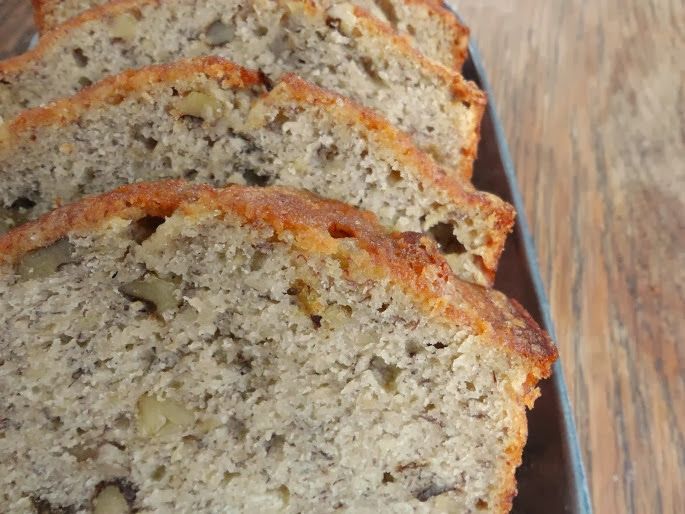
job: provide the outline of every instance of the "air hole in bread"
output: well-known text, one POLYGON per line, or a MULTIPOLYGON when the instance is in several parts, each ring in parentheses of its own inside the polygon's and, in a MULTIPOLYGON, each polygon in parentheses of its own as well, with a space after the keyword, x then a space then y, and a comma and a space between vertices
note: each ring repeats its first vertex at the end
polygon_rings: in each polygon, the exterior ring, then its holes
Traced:
POLYGON ((418 491, 414 494, 417 499, 421 502, 427 502, 430 498, 455 490, 455 486, 451 485, 445 485, 431 484, 426 487, 418 491))
POLYGON ((276 490, 279 495, 282 502, 283 506, 287 506, 289 502, 290 498, 290 492, 288 487, 284 485, 282 485, 276 490))
POLYGON ((412 25, 407 25, 406 28, 406 30, 410 35, 415 36, 416 34, 416 30, 414 26, 412 25))
POLYGON ((387 20, 390 24, 395 25, 398 21, 398 17, 391 0, 374 0, 374 2, 381 11, 387 20))
POLYGON ((278 131, 278 130, 282 130, 284 124, 290 119, 288 115, 282 111, 280 109, 267 126, 270 129, 278 131))
POLYGON ((20 210, 20 209, 27 210, 33 208, 36 204, 36 202, 26 197, 19 197, 11 204, 10 208, 20 210))
POLYGON ((476 502, 476 509, 479 510, 484 510, 488 509, 489 505, 487 501, 480 499, 476 502))
POLYGON ((336 144, 332 144, 328 145, 321 145, 317 150, 317 156, 321 159, 330 162, 334 160, 339 154, 339 150, 336 144))
POLYGON ((162 479, 166 473, 166 467, 163 465, 158 465, 154 470, 151 475, 152 480, 158 481, 162 479))
POLYGON ((326 25, 331 28, 339 32, 340 32, 341 19, 329 16, 328 16, 325 21, 326 25))
MULTIPOLYGON (((240 441, 245 440, 248 432, 247 428, 244 422, 236 417, 231 417, 226 425, 227 430, 230 435, 236 439, 240 441)), ((251 363, 249 369, 245 373, 241 372, 243 375, 250 371, 251 371, 251 363)), ((243 358, 242 353, 238 354, 238 358, 243 358)))
POLYGON ((263 187, 269 184, 271 177, 262 175, 258 175, 254 170, 250 169, 244 169, 241 173, 247 185, 251 185, 263 187))
POLYGON ((162 217, 150 216, 146 216, 131 222, 129 228, 129 232, 132 239, 139 244, 149 238, 166 219, 162 217))
POLYGON ((392 474, 388 472, 384 472, 382 480, 383 485, 384 484, 391 483, 395 482, 395 479, 392 474))
POLYGON ((360 61, 363 71, 376 83, 380 85, 385 85, 385 82, 379 74, 371 59, 367 57, 363 57, 360 61))
POLYGON ((225 485, 234 479, 240 476, 240 473, 234 472, 224 472, 222 480, 222 481, 225 485))
POLYGON ((91 81, 88 77, 82 76, 83 77, 79 77, 78 82, 81 87, 84 88, 89 86, 92 85, 92 79, 91 81))
MULTIPOLYGON (((144 133, 145 125, 136 124, 131 130, 132 136, 134 140, 142 144, 145 148, 147 150, 151 152, 155 149, 158 143, 157 139, 145 135, 144 133)), ((152 128, 152 123, 147 123, 147 128, 152 128)))
POLYGON ((395 392, 397 388, 396 380, 402 370, 396 366, 388 363, 382 358, 378 356, 374 356, 371 360, 369 365, 374 374, 374 376, 379 385, 387 392, 395 392))
POLYGON ((29 211, 37 204, 30 199, 23 197, 16 199, 8 208, 0 207, 0 234, 5 232, 16 226, 21 224, 28 220, 29 216, 29 211))
POLYGON ((184 179, 189 180, 193 180, 197 177, 199 173, 197 169, 187 169, 183 171, 183 175, 184 179))
POLYGON ((81 48, 77 48, 72 51, 72 55, 78 67, 85 68, 88 64, 89 60, 87 56, 86 56, 81 48))
POLYGON ((441 251, 446 254, 462 254, 466 252, 466 249, 453 233, 453 228, 451 224, 441 222, 428 229, 428 232, 436 242, 441 251))
POLYGON ((256 35, 260 37, 262 37, 268 34, 268 28, 263 26, 258 26, 255 30, 256 35))
POLYGON ((285 442, 284 436, 277 434, 275 434, 271 436, 271 438, 266 444, 266 451, 269 456, 277 460, 281 460, 283 457, 283 450, 285 442))
POLYGON ((75 506, 71 505, 70 506, 54 505, 49 502, 50 501, 44 499, 37 496, 31 496, 30 500, 35 512, 38 514, 52 514, 56 513, 60 514, 64 513, 66 514, 77 511, 76 510, 75 506))
POLYGON ((398 170, 392 170, 388 175, 388 183, 392 185, 396 185, 397 184, 403 180, 401 174, 398 170))
POLYGON ((251 257, 250 262, 250 271, 258 271, 262 269, 267 260, 268 256, 267 254, 259 250, 256 250, 251 257))
POLYGON ((121 285, 119 288, 120 293, 131 300, 142 302, 146 307, 147 311, 159 314, 177 308, 180 303, 176 297, 177 285, 174 281, 160 278, 153 273, 149 273, 142 278, 131 281, 121 285))
POLYGON ((310 318, 315 329, 317 329, 321 328, 322 316, 318 315, 311 315, 310 318))
POLYGON ((334 239, 351 238, 355 237, 353 231, 349 228, 339 224, 335 223, 329 225, 328 230, 329 235, 334 239))
POLYGON ((418 343, 414 341, 410 341, 405 344, 405 350, 408 356, 412 358, 424 351, 423 346, 418 343))

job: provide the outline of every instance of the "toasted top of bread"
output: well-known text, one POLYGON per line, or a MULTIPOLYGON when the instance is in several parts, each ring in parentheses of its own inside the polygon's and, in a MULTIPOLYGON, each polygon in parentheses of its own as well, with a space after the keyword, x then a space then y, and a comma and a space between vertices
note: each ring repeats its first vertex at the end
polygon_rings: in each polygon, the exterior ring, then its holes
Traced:
POLYGON ((219 55, 254 69, 260 69, 273 80, 288 72, 293 72, 318 85, 344 94, 377 111, 411 135, 420 147, 451 172, 464 177, 470 177, 478 143, 480 122, 485 104, 485 94, 457 73, 419 54, 408 41, 360 7, 337 3, 325 9, 305 0, 253 0, 247 4, 230 0, 122 0, 93 8, 44 35, 34 50, 0 63, 0 115, 7 118, 21 110, 70 94, 108 75, 128 69, 203 54, 219 55))
POLYGON ((216 512, 229 508, 237 512, 332 512, 345 508, 352 512, 507 512, 515 491, 514 473, 526 438, 525 408, 537 397, 537 379, 548 375, 556 353, 554 345, 520 306, 499 293, 458 281, 430 240, 414 233, 387 234, 372 215, 343 204, 285 188, 211 187, 171 181, 130 185, 61 208, 0 237, 0 340, 3 435, 0 457, 7 465, 0 479, 0 498, 10 511, 53 510, 216 512))
POLYGON ((411 139, 377 114, 344 97, 325 91, 289 73, 276 82, 217 57, 213 56, 129 71, 98 83, 69 98, 25 112, 5 124, 4 137, 0 137, 0 175, 6 187, 0 193, 1 206, 10 218, 30 218, 52 207, 56 201, 68 202, 84 194, 101 192, 126 182, 189 176, 191 169, 195 180, 220 185, 247 181, 300 187, 374 211, 385 225, 400 230, 417 230, 434 235, 458 276, 479 284, 491 285, 504 244, 515 217, 512 206, 492 195, 474 190, 470 182, 450 177, 412 143, 411 139), (200 119, 203 104, 214 110, 200 119))
MULTIPOLYGON (((429 0, 389 0, 382 2, 371 0, 356 0, 354 3, 366 9, 380 19, 390 24, 400 33, 407 36, 424 55, 454 70, 459 70, 467 56, 469 30, 449 11, 439 1, 429 0)), ((104 4, 108 0, 33 0, 35 22, 41 33, 45 33, 84 11, 96 6, 104 4)), ((324 0, 323 4, 333 3, 324 0)))
POLYGON ((235 186, 219 189, 204 185, 172 180, 163 182, 143 183, 123 186, 110 193, 84 199, 57 209, 0 237, 0 259, 11 264, 29 252, 49 245, 71 232, 81 232, 96 229, 112 218, 138 219, 145 216, 168 217, 178 210, 183 213, 195 215, 202 211, 217 211, 236 214, 249 223, 266 223, 278 233, 283 230, 291 231, 303 247, 333 254, 342 243, 336 239, 354 238, 377 266, 372 269, 358 269, 354 272, 374 278, 379 272, 385 274, 411 294, 427 314, 443 313, 446 323, 450 320, 469 327, 475 334, 491 336, 493 342, 530 360, 533 374, 538 378, 549 376, 551 363, 556 359, 556 348, 549 338, 517 302, 494 290, 489 290, 456 279, 447 263, 430 239, 417 233, 396 233, 389 236, 374 215, 337 201, 323 199, 310 193, 280 187, 258 188, 235 186))

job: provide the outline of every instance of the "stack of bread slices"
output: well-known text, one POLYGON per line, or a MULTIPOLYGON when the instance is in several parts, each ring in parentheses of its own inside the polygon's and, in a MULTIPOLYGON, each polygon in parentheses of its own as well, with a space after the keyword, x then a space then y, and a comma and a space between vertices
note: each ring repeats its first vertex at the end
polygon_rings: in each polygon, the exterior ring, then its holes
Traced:
POLYGON ((549 376, 557 354, 554 344, 517 302, 492 289, 498 262, 516 215, 508 203, 470 184, 486 95, 459 73, 467 53, 468 30, 439 1, 429 0, 33 0, 40 39, 35 49, 0 63, 0 462, 0 511, 24 513, 434 513, 509 512, 516 492, 515 474, 527 436, 526 412, 538 395, 538 381, 549 376))

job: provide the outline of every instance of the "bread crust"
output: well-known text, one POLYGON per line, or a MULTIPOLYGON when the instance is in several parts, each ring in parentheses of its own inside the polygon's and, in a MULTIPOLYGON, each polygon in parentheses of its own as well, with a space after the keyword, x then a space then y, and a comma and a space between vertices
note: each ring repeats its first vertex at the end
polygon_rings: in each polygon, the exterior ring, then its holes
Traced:
POLYGON ((456 175, 470 181, 473 174, 473 164, 477 156, 478 144, 480 140, 480 127, 487 103, 487 95, 474 82, 466 80, 460 73, 453 72, 446 67, 427 58, 417 50, 406 36, 398 34, 388 25, 381 22, 361 7, 355 6, 353 12, 360 22, 366 24, 369 31, 384 35, 392 40, 400 51, 406 58, 420 62, 423 67, 450 87, 453 97, 474 109, 474 117, 476 124, 469 140, 465 142, 461 152, 465 158, 460 161, 459 166, 455 171, 456 175))
MULTIPOLYGON (((451 92, 454 99, 467 105, 472 109, 472 126, 468 128, 468 135, 461 149, 462 156, 456 168, 450 172, 467 179, 471 178, 479 140, 479 128, 486 104, 486 95, 472 82, 466 80, 458 73, 426 57, 417 50, 406 36, 399 35, 389 26, 371 15, 361 7, 355 6, 353 10, 359 24, 363 25, 368 33, 379 35, 395 48, 397 52, 408 60, 414 62, 436 81, 441 83, 451 92)), ((50 49, 68 39, 71 31, 91 21, 115 16, 124 12, 133 12, 147 5, 159 6, 164 0, 114 0, 109 3, 95 7, 69 20, 41 37, 37 46, 23 54, 0 62, 0 77, 11 77, 42 56, 50 49)), ((293 4, 299 2, 306 13, 310 16, 317 16, 325 13, 316 3, 303 0, 291 0, 293 4)))
POLYGON ((459 71, 468 57, 468 42, 470 34, 470 29, 459 21, 452 11, 446 8, 442 0, 402 0, 407 4, 421 5, 433 16, 439 17, 441 21, 450 27, 453 35, 453 39, 450 44, 452 48, 452 53, 454 61, 454 69, 459 71))
POLYGON ((217 81, 222 87, 236 89, 263 87, 264 93, 262 100, 266 103, 277 102, 281 96, 298 102, 325 107, 334 105, 345 118, 338 120, 342 123, 360 123, 385 146, 392 150, 402 165, 419 171, 422 180, 448 195, 455 204, 478 210, 495 217, 496 225, 493 231, 488 234, 487 252, 481 255, 482 270, 492 284, 507 236, 514 224, 515 212, 512 206, 492 195, 475 190, 469 181, 457 179, 443 170, 427 155, 416 147, 409 136, 401 132, 381 116, 349 99, 325 90, 306 81, 293 74, 285 74, 269 93, 263 76, 257 72, 245 69, 225 59, 214 56, 205 56, 170 64, 150 66, 139 70, 129 70, 88 87, 69 98, 55 101, 47 106, 24 111, 6 124, 5 145, 11 153, 12 142, 25 138, 29 138, 41 128, 52 125, 61 126, 76 122, 83 113, 99 106, 118 102, 130 94, 143 92, 161 83, 166 83, 200 74, 217 81))
MULTIPOLYGON (((454 70, 459 71, 468 55, 468 40, 470 33, 469 29, 458 20, 440 1, 432 0, 400 0, 405 4, 424 9, 430 17, 439 19, 439 23, 449 28, 448 32, 452 34, 450 44, 454 70)), ((55 13, 60 0, 32 0, 34 20, 41 34, 58 27, 59 23, 55 19, 55 13)))
POLYGON ((515 469, 520 463, 527 435, 526 415, 522 405, 530 406, 537 395, 537 381, 551 374, 551 366, 558 356, 556 347, 548 336, 519 304, 500 293, 460 281, 453 275, 448 265, 431 240, 417 233, 387 233, 372 214, 336 201, 322 199, 310 193, 280 187, 258 188, 231 186, 221 189, 176 180, 123 186, 109 193, 84 199, 56 210, 0 236, 0 263, 11 265, 33 250, 49 245, 71 233, 95 231, 112 218, 137 219, 147 216, 166 217, 178 212, 186 216, 227 215, 240 217, 247 224, 272 227, 277 238, 286 231, 293 235, 294 244, 306 251, 335 255, 338 260, 350 263, 355 275, 375 279, 386 276, 411 296, 426 315, 442 323, 455 323, 505 352, 516 362, 523 362, 528 373, 527 388, 521 393, 505 391, 519 408, 511 428, 515 435, 506 451, 507 466, 503 469, 498 494, 501 502, 492 511, 504 513, 509 511, 516 492, 515 469), (354 238, 362 251, 356 251, 341 243, 340 238, 354 238))
MULTIPOLYGON (((284 231, 293 232, 299 244, 309 249, 333 254, 346 252, 337 235, 355 238, 379 269, 413 296, 429 315, 470 327, 474 334, 485 336, 530 364, 532 388, 539 378, 549 376, 552 364, 557 357, 556 347, 547 335, 518 303, 508 299, 501 293, 458 280, 430 238, 417 233, 389 233, 379 224, 374 215, 337 201, 323 199, 313 194, 282 187, 255 188, 235 185, 220 189, 178 180, 164 181, 126 185, 106 194, 90 197, 57 209, 34 221, 16 228, 0 237, 0 261, 13 264, 30 251, 49 245, 70 233, 93 230, 111 218, 137 219, 144 216, 166 217, 178 210, 188 215, 211 212, 229 213, 240 216, 249 224, 269 224, 278 235, 284 231)), ((355 270, 373 277, 374 270, 355 270)))

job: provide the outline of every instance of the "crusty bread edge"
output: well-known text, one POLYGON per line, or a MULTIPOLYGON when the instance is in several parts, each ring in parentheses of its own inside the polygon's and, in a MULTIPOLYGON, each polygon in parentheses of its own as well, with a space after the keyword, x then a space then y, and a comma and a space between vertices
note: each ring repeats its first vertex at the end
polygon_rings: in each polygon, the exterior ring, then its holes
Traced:
POLYGON ((460 71, 468 56, 468 42, 470 34, 470 29, 458 20, 454 13, 445 7, 442 0, 403 0, 406 4, 419 5, 429 11, 430 15, 438 17, 449 26, 451 27, 451 31, 454 35, 451 43, 452 51, 453 64, 455 71, 460 71))
MULTIPOLYGON (((176 180, 131 184, 102 195, 86 198, 48 213, 39 219, 16 228, 0 237, 0 261, 11 265, 30 251, 49 245, 70 233, 81 233, 95 230, 111 218, 138 219, 145 216, 168 217, 177 210, 191 216, 200 215, 210 212, 235 214, 251 224, 269 224, 278 235, 284 231, 293 233, 295 242, 308 250, 328 253, 343 259, 351 254, 337 241, 337 237, 355 237, 374 265, 382 269, 415 300, 424 313, 444 323, 466 324, 476 334, 486 335, 486 340, 527 363, 528 374, 527 387, 523 394, 507 393, 520 408, 512 428, 518 432, 506 450, 507 466, 501 470, 498 511, 504 513, 509 511, 516 492, 515 469, 520 464, 527 433, 527 427, 524 405, 530 407, 539 393, 536 386, 539 379, 548 377, 558 354, 555 345, 522 307, 499 293, 458 281, 443 258, 429 240, 415 233, 386 233, 371 213, 361 211, 340 202, 322 199, 310 193, 284 188, 254 188, 242 186, 232 186, 222 189, 176 180), (517 318, 505 326, 492 327, 493 317, 499 317, 504 308, 513 308, 517 318), (450 290, 457 285, 464 300, 458 307, 449 302, 450 290), (478 302, 477 297, 497 296, 491 304, 478 302), (424 273, 426 268, 439 270, 429 278, 424 273), (483 305, 494 307, 492 311, 483 312, 483 305)), ((366 265, 353 268, 376 279, 377 271, 366 265)))
POLYGON ((219 189, 199 184, 191 184, 181 180, 164 181, 124 185, 109 193, 85 198, 57 209, 0 236, 0 262, 13 263, 32 250, 48 245, 71 232, 92 229, 111 217, 137 218, 144 215, 167 216, 191 202, 197 208, 237 213, 249 223, 269 223, 277 232, 286 229, 309 236, 319 232, 319 239, 327 244, 340 244, 326 233, 333 224, 349 237, 354 237, 380 267, 386 269, 391 276, 433 314, 440 310, 448 318, 471 327, 476 334, 491 335, 504 348, 508 348, 531 364, 534 376, 530 376, 532 392, 537 378, 546 377, 557 354, 555 345, 523 308, 500 293, 458 280, 443 257, 429 238, 417 233, 388 233, 370 212, 360 210, 338 201, 323 199, 314 194, 283 187, 258 188, 233 185, 219 189), (455 290, 468 307, 454 308, 448 299, 454 298, 455 290), (422 274, 428 267, 434 271, 432 278, 422 274), (499 310, 507 316, 495 316, 494 312, 499 310))
POLYGON ((427 58, 416 49, 407 36, 396 33, 391 26, 379 20, 359 6, 354 6, 353 11, 359 22, 364 24, 369 32, 381 35, 392 40, 396 48, 405 58, 416 62, 431 75, 435 76, 447 86, 452 93, 453 101, 459 101, 471 108, 474 124, 469 130, 471 138, 465 142, 461 152, 463 157, 458 168, 452 171, 459 177, 470 179, 473 173, 473 163, 477 155, 477 150, 480 137, 480 126, 487 103, 487 95, 474 82, 466 80, 460 73, 454 71, 439 63, 427 58))
POLYGON ((33 16, 34 21, 39 33, 46 33, 51 27, 48 20, 54 8, 54 3, 49 0, 32 0, 33 16))
MULTIPOLYGON (((263 99, 266 103, 283 93, 294 100, 322 106, 335 105, 340 113, 348 116, 347 120, 360 123, 384 145, 392 149, 401 163, 419 171, 421 179, 444 193, 457 204, 480 209, 487 215, 494 215, 496 222, 486 255, 480 256, 482 271, 492 283, 507 236, 514 224, 515 212, 511 205, 492 195, 475 190, 469 182, 457 180, 443 171, 423 152, 416 148, 409 137, 373 111, 351 100, 318 87, 292 74, 286 74, 263 99)), ((142 92, 160 83, 171 82, 199 73, 220 82, 223 87, 242 88, 266 85, 262 75, 216 56, 203 56, 161 65, 154 65, 136 70, 129 70, 107 78, 82 90, 72 97, 58 100, 45 106, 24 111, 8 122, 3 129, 4 136, 0 135, 0 151, 11 151, 11 142, 32 137, 38 129, 51 125, 65 125, 75 121, 90 108, 118 102, 129 93, 142 92)))
MULTIPOLYGON (((383 37, 389 40, 404 57, 415 62, 429 74, 434 76, 444 83, 451 91, 456 101, 460 101, 473 107, 474 126, 470 127, 471 139, 465 143, 463 150, 464 158, 455 173, 469 179, 472 174, 473 161, 476 155, 479 137, 478 130, 486 102, 486 95, 474 83, 467 81, 458 73, 441 64, 428 59, 415 48, 407 36, 397 34, 389 25, 379 20, 360 7, 355 6, 352 11, 360 23, 364 24, 369 32, 383 37)), ((36 47, 18 56, 0 62, 0 78, 17 73, 27 64, 39 58, 50 48, 68 36, 69 32, 75 28, 92 20, 109 17, 148 5, 160 5, 162 0, 113 0, 109 3, 94 7, 58 26, 41 37, 36 47)), ((311 16, 319 14, 324 15, 325 11, 321 9, 312 1, 298 0, 306 12, 311 16)))
POLYGON ((71 30, 89 21, 115 15, 148 5, 159 5, 162 0, 110 0, 108 3, 96 6, 70 19, 64 23, 47 32, 39 38, 38 43, 35 47, 19 55, 0 61, 0 78, 14 74, 21 70, 24 66, 32 61, 40 58, 50 48, 68 35, 71 30))
MULTIPOLYGON (((468 40, 470 33, 469 28, 463 24, 456 18, 452 12, 445 8, 441 1, 431 0, 401 0, 407 4, 417 6, 426 10, 430 16, 439 18, 445 25, 449 27, 453 37, 450 45, 452 48, 453 69, 459 72, 468 55, 468 40)), ((32 0, 34 21, 40 33, 43 34, 57 27, 59 24, 50 20, 54 17, 55 6, 58 2, 55 0, 32 0)), ((63 23, 69 20, 64 20, 63 23)))

